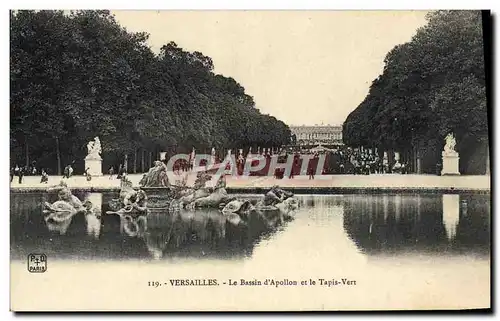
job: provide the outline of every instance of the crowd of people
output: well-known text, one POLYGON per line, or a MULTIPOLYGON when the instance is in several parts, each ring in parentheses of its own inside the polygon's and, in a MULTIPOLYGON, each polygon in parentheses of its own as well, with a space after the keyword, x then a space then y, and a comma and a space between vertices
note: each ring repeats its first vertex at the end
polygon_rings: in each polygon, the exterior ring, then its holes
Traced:
POLYGON ((46 170, 42 168, 43 169, 38 170, 36 166, 36 162, 34 162, 30 165, 23 166, 19 166, 18 164, 10 168, 10 182, 14 181, 14 177, 18 177, 18 183, 22 185, 23 179, 26 176, 36 176, 40 174, 41 176, 41 183, 47 183, 48 181, 48 175, 46 170))
MULTIPOLYGON (((38 169, 35 161, 31 165, 25 166, 20 166, 17 164, 13 167, 11 167, 10 172, 10 181, 12 184, 14 177, 18 177, 18 183, 22 184, 25 176, 36 176, 40 175, 40 183, 47 184, 49 179, 48 169, 42 168, 38 169)), ((64 167, 63 173, 63 179, 68 179, 73 176, 74 170, 73 166, 74 162, 64 167)), ((83 175, 87 175, 88 169, 87 169, 83 175)), ((87 177, 91 177, 90 175, 87 177)))
MULTIPOLYGON (((409 172, 408 164, 401 162, 398 154, 390 164, 386 154, 382 158, 376 150, 346 147, 342 146, 332 149, 324 148, 320 150, 290 150, 283 149, 273 152, 268 151, 259 153, 265 160, 265 164, 261 169, 245 173, 246 163, 251 156, 257 156, 257 154, 242 154, 234 155, 237 175, 264 176, 269 175, 270 167, 274 158, 278 158, 277 162, 281 164, 286 163, 289 157, 293 157, 293 164, 291 170, 287 171, 283 168, 277 168, 273 174, 275 178, 281 179, 286 175, 291 179, 299 175, 307 175, 309 179, 314 179, 316 174, 346 174, 361 175, 395 173, 405 174, 409 172), (302 168, 303 157, 305 153, 309 155, 308 165, 302 168), (318 166, 321 156, 325 156, 323 168, 318 170, 318 166)), ((22 184, 24 176, 41 176, 40 183, 48 183, 49 174, 45 169, 37 169, 35 161, 31 165, 25 166, 16 165, 10 169, 10 181, 17 177, 18 183, 22 184)), ((193 167, 194 161, 194 153, 189 160, 178 160, 173 166, 173 171, 177 173, 190 171, 193 167)), ((127 177, 127 167, 123 164, 119 164, 118 169, 113 166, 108 168, 109 180, 114 178, 121 179, 127 177)), ((74 174, 73 164, 68 164, 63 171, 63 178, 70 179, 74 174)), ((89 182, 92 178, 89 167, 83 172, 89 182)), ((259 160, 253 159, 252 168, 259 168, 259 160)), ((214 155, 215 164, 221 163, 222 159, 218 155, 214 155)), ((202 160, 200 167, 208 164, 208 160, 202 160)), ((225 170, 231 170, 229 163, 225 170)))
MULTIPOLYGON (((236 163, 236 171, 237 175, 247 174, 251 176, 264 176, 269 175, 269 171, 273 158, 277 157, 278 164, 282 164, 287 163, 289 157, 293 157, 292 168, 288 171, 283 168, 277 168, 273 174, 276 178, 282 178, 286 175, 290 178, 300 175, 307 175, 309 179, 314 179, 316 174, 332 175, 337 174, 367 175, 372 174, 386 174, 391 173, 408 174, 409 170, 407 163, 401 161, 399 155, 396 155, 394 160, 390 162, 386 154, 381 158, 376 150, 346 147, 342 146, 334 149, 325 148, 320 150, 281 150, 275 154, 267 152, 259 154, 264 157, 266 163, 262 169, 248 173, 244 173, 249 156, 256 156, 256 154, 248 155, 241 154, 235 157, 236 163), (303 159, 306 154, 308 157, 308 164, 302 168, 303 159), (321 156, 324 158, 324 163, 322 168, 318 169, 321 156)), ((258 164, 259 160, 253 159, 251 168, 258 168, 258 164)), ((226 169, 230 169, 228 165, 226 169)))
POLYGON ((123 164, 119 164, 118 169, 116 172, 114 166, 112 166, 108 169, 109 179, 114 179, 116 174, 116 178, 119 179, 126 178, 127 174, 127 167, 123 164))
POLYGON ((391 164, 386 154, 381 158, 376 150, 346 147, 342 147, 326 152, 327 160, 325 166, 325 174, 351 174, 358 175, 381 174, 393 173, 404 174, 408 174, 409 170, 407 163, 403 162, 399 159, 399 155, 395 157, 394 161, 391 164))

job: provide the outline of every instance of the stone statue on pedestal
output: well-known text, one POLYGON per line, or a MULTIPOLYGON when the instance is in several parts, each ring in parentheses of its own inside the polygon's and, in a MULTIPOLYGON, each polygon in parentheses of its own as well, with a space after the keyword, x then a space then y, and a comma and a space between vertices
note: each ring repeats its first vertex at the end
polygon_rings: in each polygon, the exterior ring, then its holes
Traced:
POLYGON ((101 143, 98 137, 95 137, 93 141, 91 141, 87 144, 88 154, 85 159, 85 166, 89 175, 96 176, 102 176, 102 159, 100 155, 102 151, 101 143))
POLYGON ((87 144, 88 152, 86 159, 97 159, 102 160, 101 156, 100 155, 102 151, 101 145, 100 141, 98 137, 95 137, 93 141, 91 141, 87 144))
POLYGON ((446 141, 443 152, 448 155, 451 154, 455 154, 456 152, 455 148, 456 144, 456 141, 454 135, 451 133, 450 133, 446 136, 445 141, 446 141))
POLYGON ((442 152, 442 168, 441 175, 460 175, 459 168, 459 154, 455 149, 456 145, 456 141, 453 133, 449 133, 445 139, 445 145, 442 152))

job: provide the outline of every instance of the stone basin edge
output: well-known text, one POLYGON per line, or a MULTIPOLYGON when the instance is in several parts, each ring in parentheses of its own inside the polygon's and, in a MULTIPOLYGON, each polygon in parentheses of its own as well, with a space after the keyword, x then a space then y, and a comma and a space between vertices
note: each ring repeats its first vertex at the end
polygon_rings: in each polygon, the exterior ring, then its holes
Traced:
MULTIPOLYGON (((439 194, 446 193, 452 194, 456 193, 491 194, 490 188, 473 188, 451 187, 282 187, 285 189, 297 195, 306 194, 304 195, 313 194, 327 195, 334 194, 364 194, 397 193, 403 192, 408 193, 435 193, 439 194)), ((231 194, 261 194, 267 191, 271 187, 227 187, 226 191, 231 194)), ((120 192, 120 187, 70 187, 73 192, 120 192)), ((45 192, 47 187, 10 187, 11 193, 28 193, 45 192)), ((134 187, 138 191, 141 187, 134 187)))

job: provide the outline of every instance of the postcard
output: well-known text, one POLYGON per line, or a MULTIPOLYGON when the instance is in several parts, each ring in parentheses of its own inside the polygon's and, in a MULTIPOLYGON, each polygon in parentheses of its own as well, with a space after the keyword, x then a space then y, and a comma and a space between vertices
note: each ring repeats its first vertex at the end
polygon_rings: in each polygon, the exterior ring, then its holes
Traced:
POLYGON ((10 281, 11 311, 370 311, 491 309, 491 206, 488 110, 490 13, 486 11, 229 11, 11 10, 10 15, 10 281))

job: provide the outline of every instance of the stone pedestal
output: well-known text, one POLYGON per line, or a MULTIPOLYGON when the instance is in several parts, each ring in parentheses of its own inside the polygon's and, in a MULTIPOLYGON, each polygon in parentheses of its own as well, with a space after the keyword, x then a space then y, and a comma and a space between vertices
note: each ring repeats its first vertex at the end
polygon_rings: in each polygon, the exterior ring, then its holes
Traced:
POLYGON ((157 214, 169 214, 170 205, 174 198, 174 192, 171 188, 167 187, 140 187, 146 193, 147 197, 147 205, 148 213, 157 214))
POLYGON ((92 176, 101 176, 103 175, 102 170, 102 159, 92 158, 86 158, 85 161, 85 169, 89 168, 89 171, 92 176))
POLYGON ((459 157, 458 153, 454 152, 455 153, 450 153, 442 152, 442 168, 441 175, 460 175, 459 168, 459 157))

